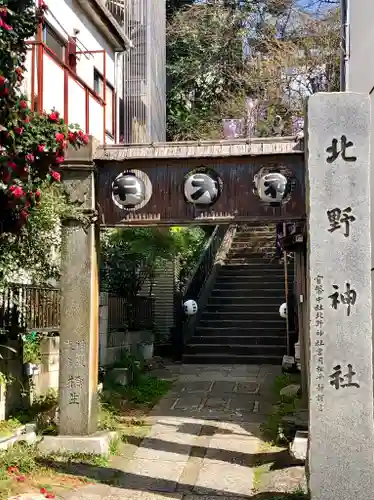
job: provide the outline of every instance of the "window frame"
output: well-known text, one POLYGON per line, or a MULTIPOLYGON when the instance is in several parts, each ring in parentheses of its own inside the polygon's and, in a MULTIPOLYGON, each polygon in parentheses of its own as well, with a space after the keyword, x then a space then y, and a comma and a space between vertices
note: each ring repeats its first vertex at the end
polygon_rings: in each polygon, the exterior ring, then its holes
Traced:
MULTIPOLYGON (((116 119, 115 115, 116 111, 116 95, 114 87, 106 78, 106 83, 101 72, 94 66, 94 74, 93 89, 95 93, 98 97, 104 101, 104 88, 105 82, 106 84, 106 90, 110 90, 112 94, 112 121, 111 119, 112 125, 112 130, 107 130, 107 123, 105 123, 105 132, 109 137, 114 138, 116 131, 116 119), (96 84, 97 78, 101 82, 102 88, 102 95, 97 91, 96 84)), ((104 104, 107 106, 107 99, 104 104)))
POLYGON ((47 22, 45 22, 43 29, 43 42, 54 55, 60 61, 65 63, 67 61, 65 61, 67 54, 67 42, 51 25, 47 22), (51 36, 55 39, 57 43, 61 45, 62 53, 62 57, 58 54, 48 45, 47 40, 47 32, 49 32, 51 36))

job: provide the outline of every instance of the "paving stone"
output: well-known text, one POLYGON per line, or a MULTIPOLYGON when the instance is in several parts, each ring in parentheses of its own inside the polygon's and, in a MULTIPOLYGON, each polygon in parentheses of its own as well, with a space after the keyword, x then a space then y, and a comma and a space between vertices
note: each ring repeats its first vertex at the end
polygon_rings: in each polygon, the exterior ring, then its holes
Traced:
POLYGON ((248 467, 246 467, 234 464, 220 464, 213 462, 205 463, 200 471, 194 490, 195 493, 202 494, 229 494, 238 496, 243 495, 249 496, 252 490, 253 480, 253 470, 248 467))
POLYGON ((230 398, 228 407, 232 410, 242 411, 253 411, 255 403, 255 400, 252 399, 252 400, 248 398, 248 396, 241 395, 237 395, 231 398, 230 398))
POLYGON ((74 492, 65 493, 60 497, 66 500, 141 500, 182 500, 182 494, 176 493, 165 493, 159 494, 155 492, 151 492, 131 489, 117 488, 104 485, 95 485, 82 488, 74 492))
POLYGON ((214 382, 212 389, 212 395, 216 396, 218 394, 232 393, 234 390, 236 384, 234 382, 222 381, 216 381, 218 382, 214 382))
MULTIPOLYGON (((183 443, 178 443, 169 439, 168 440, 168 435, 162 435, 156 439, 155 437, 145 439, 134 455, 134 459, 142 459, 166 461, 185 462, 187 461, 191 450, 191 446, 183 443)), ((175 433, 169 437, 176 438, 175 433)))
POLYGON ((188 396, 183 396, 177 399, 172 409, 181 410, 189 410, 194 411, 198 410, 202 403, 202 399, 201 396, 195 395, 192 395, 188 396))
POLYGON ((119 482, 129 489, 144 489, 150 491, 174 492, 175 491, 186 462, 178 462, 141 459, 136 459, 131 462, 127 468, 126 472, 119 482))
POLYGON ((258 451, 260 442, 258 438, 250 437, 234 438, 230 438, 219 436, 215 436, 210 441, 205 455, 204 464, 208 462, 229 463, 249 466, 253 466, 256 461, 256 455, 258 451))
POLYGON ((184 391, 188 391, 190 393, 202 392, 206 392, 210 391, 213 384, 213 382, 211 381, 198 381, 196 382, 192 382, 185 384, 183 389, 184 391))
POLYGON ((258 381, 254 382, 240 383, 237 383, 235 389, 235 393, 242 394, 249 394, 249 395, 258 393, 260 388, 258 381))
POLYGON ((227 406, 229 401, 229 397, 224 398, 218 397, 209 397, 204 404, 204 408, 208 408, 217 409, 224 411, 227 406))

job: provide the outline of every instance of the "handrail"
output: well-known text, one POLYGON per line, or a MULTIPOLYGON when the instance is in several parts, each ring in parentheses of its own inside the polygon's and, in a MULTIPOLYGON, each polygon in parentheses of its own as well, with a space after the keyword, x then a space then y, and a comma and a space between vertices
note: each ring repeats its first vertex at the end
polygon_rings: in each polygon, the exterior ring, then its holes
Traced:
POLYGON ((172 337, 171 339, 173 347, 174 355, 176 359, 180 359, 182 355, 184 345, 187 340, 190 322, 183 309, 183 303, 188 299, 192 299, 198 302, 205 285, 214 267, 217 254, 223 241, 227 230, 227 226, 217 225, 204 247, 202 251, 199 259, 188 281, 181 291, 175 294, 175 322, 172 331, 172 337))
POLYGON ((191 273, 189 278, 183 287, 181 291, 181 293, 183 297, 187 294, 188 290, 196 275, 198 271, 201 264, 205 258, 205 256, 211 245, 219 229, 219 226, 217 225, 214 230, 207 242, 205 244, 200 254, 200 256, 192 272, 191 273))
POLYGON ((182 300, 186 298, 191 298, 197 301, 205 283, 213 267, 216 254, 220 246, 226 231, 226 227, 217 225, 202 251, 199 259, 189 279, 181 292, 181 296, 182 300))

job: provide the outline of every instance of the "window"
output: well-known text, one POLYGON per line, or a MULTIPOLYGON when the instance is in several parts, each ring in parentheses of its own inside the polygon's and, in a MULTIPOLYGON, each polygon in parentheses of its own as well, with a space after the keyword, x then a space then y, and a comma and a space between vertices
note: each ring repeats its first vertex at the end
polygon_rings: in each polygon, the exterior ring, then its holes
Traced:
POLYGON ((43 31, 43 40, 47 47, 51 49, 54 53, 60 60, 64 61, 65 57, 65 47, 66 45, 64 40, 47 24, 46 24, 43 31))
MULTIPOLYGON (((106 83, 106 131, 109 135, 114 136, 114 132, 115 126, 114 127, 115 119, 114 120, 115 113, 114 108, 115 104, 114 89, 112 85, 107 82, 106 83)), ((102 75, 94 68, 94 90, 97 95, 103 99, 104 99, 104 79, 102 75)))

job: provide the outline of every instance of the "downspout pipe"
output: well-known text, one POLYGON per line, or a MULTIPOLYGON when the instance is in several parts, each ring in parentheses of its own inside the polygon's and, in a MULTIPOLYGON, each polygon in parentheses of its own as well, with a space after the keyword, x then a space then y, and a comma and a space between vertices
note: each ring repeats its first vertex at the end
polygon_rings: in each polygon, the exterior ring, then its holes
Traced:
POLYGON ((349 90, 349 70, 350 48, 350 35, 349 31, 350 13, 349 4, 350 0, 340 0, 341 14, 341 50, 340 73, 340 91, 344 92, 345 91, 349 90))

